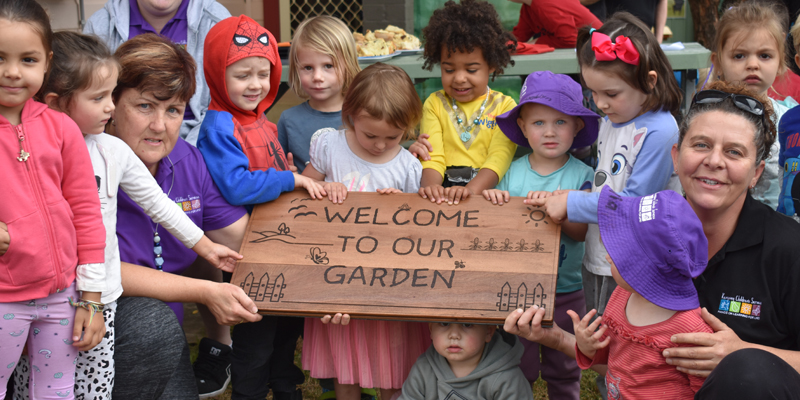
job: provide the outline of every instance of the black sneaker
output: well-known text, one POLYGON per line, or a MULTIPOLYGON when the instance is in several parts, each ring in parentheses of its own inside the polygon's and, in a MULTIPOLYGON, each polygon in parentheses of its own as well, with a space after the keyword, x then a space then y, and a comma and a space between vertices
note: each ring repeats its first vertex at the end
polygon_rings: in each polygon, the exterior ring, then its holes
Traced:
POLYGON ((198 356, 193 366, 195 376, 199 394, 199 398, 203 399, 220 395, 225 391, 231 379, 230 368, 231 363, 230 359, 232 350, 230 346, 222 344, 209 338, 204 338, 200 340, 198 356))

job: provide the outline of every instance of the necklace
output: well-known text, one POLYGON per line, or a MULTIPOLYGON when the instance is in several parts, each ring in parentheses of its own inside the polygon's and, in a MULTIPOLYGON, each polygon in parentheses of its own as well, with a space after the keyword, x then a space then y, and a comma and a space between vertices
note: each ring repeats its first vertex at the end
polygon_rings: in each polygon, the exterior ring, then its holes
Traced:
MULTIPOLYGON (((158 229, 159 225, 156 223, 154 223, 154 252, 155 260, 154 258, 155 265, 157 270, 162 271, 163 269, 164 260, 162 256, 162 252, 161 239, 158 233, 158 229)), ((174 185, 175 175, 174 165, 168 155, 168 158, 172 168, 172 178, 170 187, 167 193, 168 198, 174 185)))
MULTIPOLYGON (((471 140, 472 136, 471 132, 475 126, 479 123, 485 109, 490 93, 490 89, 487 85, 487 92, 486 96, 471 125, 464 126, 463 121, 458 112, 458 107, 454 98, 452 100, 452 106, 457 120, 458 126, 461 130, 460 138, 465 144, 471 140)), ((464 110, 464 117, 467 118, 466 113, 464 110)))

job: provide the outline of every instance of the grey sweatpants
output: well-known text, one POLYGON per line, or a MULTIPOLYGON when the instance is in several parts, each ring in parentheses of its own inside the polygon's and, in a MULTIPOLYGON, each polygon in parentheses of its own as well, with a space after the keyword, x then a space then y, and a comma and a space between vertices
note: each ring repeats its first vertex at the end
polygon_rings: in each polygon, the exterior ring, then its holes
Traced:
POLYGON ((116 337, 114 358, 116 370, 113 398, 117 400, 135 399, 139 400, 152 399, 176 400, 185 399, 198 400, 198 393, 190 360, 189 350, 185 335, 172 310, 164 303, 156 299, 137 297, 124 297, 117 300, 115 324, 116 337))

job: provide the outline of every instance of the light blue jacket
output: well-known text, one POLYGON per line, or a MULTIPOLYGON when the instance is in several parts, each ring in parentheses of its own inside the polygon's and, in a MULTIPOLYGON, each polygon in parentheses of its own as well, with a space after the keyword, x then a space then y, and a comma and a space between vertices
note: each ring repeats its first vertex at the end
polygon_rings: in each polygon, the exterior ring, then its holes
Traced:
MULTIPOLYGON (((195 146, 201 124, 208 108, 210 101, 210 93, 204 78, 203 65, 203 51, 205 38, 209 30, 218 22, 231 16, 230 12, 223 6, 215 0, 190 0, 187 12, 187 20, 188 26, 186 50, 190 53, 197 63, 196 79, 196 90, 188 105, 196 118, 190 121, 184 120, 181 126, 180 136, 195 146)), ((93 14, 89 19, 84 29, 84 33, 97 35, 106 43, 113 53, 119 46, 129 38, 130 6, 129 0, 109 0, 104 7, 93 14)))

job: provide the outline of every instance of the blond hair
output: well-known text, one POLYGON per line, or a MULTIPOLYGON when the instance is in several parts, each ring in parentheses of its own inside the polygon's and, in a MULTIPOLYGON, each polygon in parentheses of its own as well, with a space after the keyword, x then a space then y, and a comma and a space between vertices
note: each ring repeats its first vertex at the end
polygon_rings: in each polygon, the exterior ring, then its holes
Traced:
POLYGON ((360 70, 358 63, 356 45, 352 34, 345 24, 339 19, 329 16, 318 16, 304 20, 296 29, 289 55, 290 64, 289 73, 289 83, 295 93, 304 100, 310 96, 302 89, 298 72, 299 65, 297 52, 299 48, 310 50, 327 55, 332 59, 334 68, 342 85, 342 96, 346 93, 351 83, 360 70))
MULTIPOLYGON (((717 64, 721 64, 722 58, 720 53, 728 42, 736 33, 744 31, 751 33, 759 29, 764 29, 775 40, 780 64, 778 72, 778 77, 787 71, 785 37, 787 16, 786 9, 779 4, 771 2, 751 1, 746 1, 728 9, 720 18, 716 25, 717 34, 713 50, 717 60, 717 64)), ((720 74, 723 79, 722 68, 718 65, 714 67, 720 74)))
POLYGON ((800 53, 800 14, 792 27, 790 31, 790 35, 792 36, 793 44, 794 48, 797 53, 800 53))
POLYGON ((342 121, 347 129, 354 130, 353 121, 356 116, 362 112, 366 112, 372 118, 384 121, 404 131, 404 140, 411 139, 415 137, 413 133, 422 116, 422 103, 410 78, 405 71, 396 66, 380 63, 376 63, 366 68, 356 76, 344 98, 342 110, 342 121))

